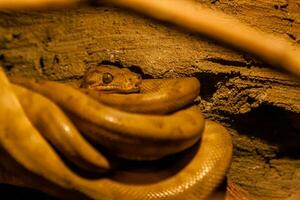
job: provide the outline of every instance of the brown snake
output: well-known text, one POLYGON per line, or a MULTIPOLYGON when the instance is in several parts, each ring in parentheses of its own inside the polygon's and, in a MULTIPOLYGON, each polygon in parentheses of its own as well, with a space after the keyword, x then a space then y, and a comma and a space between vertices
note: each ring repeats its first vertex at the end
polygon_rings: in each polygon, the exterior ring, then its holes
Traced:
MULTIPOLYGON (((1 84, 0 109, 1 113, 6 113, 6 117, 1 117, 2 130, 0 136, 1 144, 10 155, 29 170, 53 182, 62 187, 76 190, 92 198, 105 200, 118 199, 203 199, 208 196, 223 178, 230 164, 232 149, 231 137, 222 126, 214 122, 206 120, 204 131, 204 121, 200 112, 196 107, 188 107, 178 111, 174 111, 190 103, 199 94, 199 84, 196 78, 187 78, 141 81, 141 93, 132 94, 109 94, 93 95, 100 101, 96 101, 67 85, 48 81, 37 81, 19 78, 11 79, 11 81, 33 90, 28 92, 25 88, 10 85, 2 71, 1 73, 1 84), (33 98, 33 91, 37 92, 49 98, 66 111, 73 121, 85 135, 93 139, 117 155, 128 158, 141 159, 157 159, 183 150, 192 146, 194 147, 177 156, 163 159, 166 163, 160 167, 146 162, 145 170, 136 166, 134 170, 130 166, 117 168, 112 175, 95 180, 91 180, 78 176, 67 167, 31 124, 27 117, 33 122, 44 115, 45 121, 41 120, 37 123, 45 124, 50 112, 34 113, 39 109, 25 109, 26 115, 22 110, 21 106, 26 104, 26 98, 33 98), (147 114, 132 113, 120 111, 120 105, 117 100, 123 101, 137 98, 138 95, 142 101, 141 106, 154 100, 158 108, 154 104, 142 112, 147 114), (170 107, 166 106, 167 110, 159 113, 169 113, 162 115, 148 114, 152 110, 158 111, 165 106, 159 105, 160 100, 163 105, 172 100, 177 94, 180 98, 170 107), (106 106, 105 101, 111 96, 117 102, 116 109, 106 106), (202 135, 201 143, 197 142, 202 135), (155 93, 161 100, 156 99, 155 93), (174 85, 179 88, 174 90, 174 85)), ((109 168, 107 160, 92 147, 87 145, 84 150, 76 153, 74 163, 78 163, 78 160, 84 160, 92 165, 97 166, 98 157, 102 159, 104 170, 109 168), (93 153, 94 157, 90 157, 86 150, 93 153)), ((46 138, 55 144, 64 146, 64 141, 71 141, 68 137, 61 136, 62 140, 61 144, 54 140, 50 130, 64 130, 57 128, 46 128, 41 125, 37 129, 42 133, 46 131, 46 138)), ((61 117, 51 122, 51 127, 61 126, 66 120, 60 121, 64 114, 61 112, 61 117)), ((76 133, 72 141, 86 143, 76 133)), ((133 73, 126 72, 124 77, 137 76, 133 73)), ((110 73, 115 74, 114 69, 109 69, 110 73)), ((82 89, 85 93, 95 92, 82 89)), ((75 128, 66 134, 74 133, 75 128)), ((52 104, 43 100, 45 105, 52 104)), ((130 112, 137 111, 129 107, 130 112)), ((37 93, 35 98, 42 98, 37 93)), ((121 72, 127 69, 116 69, 121 72)), ((85 83, 90 78, 85 77, 85 83)), ((89 88, 83 83, 82 87, 89 88)), ((71 150, 73 144, 69 142, 71 150)), ((108 66, 102 66, 103 70, 108 66)), ((60 148, 64 153, 64 148, 60 148)), ((35 188, 40 189, 35 184, 35 188)))

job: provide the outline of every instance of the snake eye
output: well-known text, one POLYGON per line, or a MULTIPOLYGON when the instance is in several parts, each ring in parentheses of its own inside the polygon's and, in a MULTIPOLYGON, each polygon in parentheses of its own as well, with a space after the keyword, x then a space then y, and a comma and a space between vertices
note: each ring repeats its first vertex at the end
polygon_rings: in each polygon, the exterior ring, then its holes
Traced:
POLYGON ((102 79, 103 83, 107 84, 112 82, 113 80, 113 75, 109 73, 104 73, 102 77, 102 79))

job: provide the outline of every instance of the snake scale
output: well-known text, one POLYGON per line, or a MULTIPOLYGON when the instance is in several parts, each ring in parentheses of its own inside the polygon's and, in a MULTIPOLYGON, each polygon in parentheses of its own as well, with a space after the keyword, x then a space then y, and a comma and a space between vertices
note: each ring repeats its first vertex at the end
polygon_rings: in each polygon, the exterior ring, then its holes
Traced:
MULTIPOLYGON (((198 108, 190 105, 198 94, 200 85, 196 78, 187 78, 151 80, 143 80, 136 74, 125 69, 121 69, 109 66, 99 66, 100 71, 89 71, 84 80, 83 84, 64 84, 56 82, 32 80, 20 77, 7 79, 2 70, 0 74, 0 82, 1 92, 0 97, 1 125, 0 138, 1 146, 18 162, 28 170, 58 185, 63 188, 75 190, 93 199, 109 200, 114 199, 130 199, 134 200, 151 199, 205 199, 213 191, 223 178, 230 164, 232 152, 232 146, 231 137, 223 126, 217 123, 204 119, 198 108), (89 179, 78 175, 67 166, 48 143, 47 140, 76 165, 90 171, 113 171, 98 179, 89 179), (118 166, 114 168, 104 154, 86 141, 77 130, 77 128, 86 136, 118 156, 128 159, 147 160, 161 160, 140 162, 119 161, 118 166), (100 90, 110 87, 109 91, 113 90, 112 86, 117 85, 122 82, 123 93, 115 94, 109 94, 100 90), (122 111, 122 105, 126 105, 126 111, 122 111)), ((33 188, 45 190, 37 184, 31 184, 33 188)))

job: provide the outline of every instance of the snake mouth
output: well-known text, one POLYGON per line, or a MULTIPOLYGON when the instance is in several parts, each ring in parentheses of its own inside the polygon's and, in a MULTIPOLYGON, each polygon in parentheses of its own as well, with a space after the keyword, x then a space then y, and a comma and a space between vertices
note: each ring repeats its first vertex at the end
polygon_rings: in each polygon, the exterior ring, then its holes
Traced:
POLYGON ((121 93, 125 94, 130 93, 139 93, 140 91, 140 86, 138 85, 128 87, 122 86, 123 87, 111 85, 109 86, 101 86, 93 87, 92 89, 100 92, 109 93, 121 93))

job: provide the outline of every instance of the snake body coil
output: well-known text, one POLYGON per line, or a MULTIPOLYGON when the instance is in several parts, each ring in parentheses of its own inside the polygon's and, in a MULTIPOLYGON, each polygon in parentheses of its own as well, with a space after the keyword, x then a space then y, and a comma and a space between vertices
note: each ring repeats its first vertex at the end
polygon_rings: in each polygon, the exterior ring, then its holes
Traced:
POLYGON ((77 90, 63 84, 47 81, 38 82, 33 80, 18 78, 13 80, 13 82, 20 84, 49 98, 70 113, 73 120, 75 120, 80 129, 88 136, 99 142, 107 148, 120 156, 128 158, 145 159, 151 160, 160 158, 167 155, 179 152, 194 144, 201 137, 204 126, 204 119, 200 111, 195 106, 167 115, 144 115, 133 113, 129 113, 112 108, 99 103, 83 94, 77 90))
MULTIPOLYGON (((176 112, 169 110, 161 113, 170 113, 165 115, 146 114, 131 113, 120 111, 117 104, 116 109, 107 106, 94 100, 75 89, 60 83, 45 81, 39 81, 17 78, 11 81, 46 96, 65 110, 78 127, 90 138, 96 138, 99 143, 118 155, 124 157, 143 159, 157 159, 167 155, 179 152, 192 146, 192 149, 162 160, 168 162, 161 167, 148 163, 146 169, 133 168, 125 162, 125 167, 114 170, 113 174, 95 180, 91 180, 78 176, 63 164, 62 160, 55 156, 52 147, 46 144, 42 137, 38 137, 36 129, 27 123, 25 130, 22 123, 11 123, 1 117, 1 124, 5 124, 6 129, 2 129, 1 142, 5 149, 20 163, 31 171, 40 175, 64 188, 76 190, 93 199, 111 200, 116 199, 121 200, 166 199, 171 200, 192 199, 205 199, 224 177, 230 163, 232 151, 231 138, 225 128, 215 122, 204 120, 201 113, 197 108, 192 106, 176 112), (30 158, 36 154, 32 150, 38 148, 43 152, 44 157, 50 156, 46 163, 42 157, 30 158), (24 142, 20 146, 18 140, 11 140, 21 134, 24 142), (18 129, 20 133, 14 133, 13 137, 5 138, 13 131, 18 129), (25 140, 25 131, 28 137, 35 137, 35 140, 25 140), (32 148, 24 149, 28 144, 32 148), (201 142, 197 142, 201 136, 201 142)), ((171 107, 184 107, 199 93, 199 83, 194 79, 183 78, 175 80, 161 81, 159 85, 147 83, 154 92, 149 96, 145 92, 145 103, 150 97, 155 98, 155 94, 165 100, 162 105, 168 104, 167 99, 174 96, 178 91, 171 87, 169 82, 182 87, 181 92, 192 93, 181 97, 171 107), (160 85, 160 88, 156 94, 155 89, 160 85), (184 84, 189 85, 186 89, 184 84)), ((0 95, 1 102, 0 109, 10 117, 18 114, 20 121, 27 121, 24 111, 19 113, 20 107, 12 89, 2 71, 1 73, 0 82, 5 92, 0 95), (7 105, 3 102, 15 102, 7 105)), ((17 92, 18 98, 22 98, 22 94, 17 92)), ((152 107, 148 110, 160 110, 152 107)), ((42 128, 38 130, 43 132, 42 128)))

